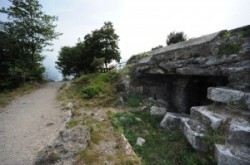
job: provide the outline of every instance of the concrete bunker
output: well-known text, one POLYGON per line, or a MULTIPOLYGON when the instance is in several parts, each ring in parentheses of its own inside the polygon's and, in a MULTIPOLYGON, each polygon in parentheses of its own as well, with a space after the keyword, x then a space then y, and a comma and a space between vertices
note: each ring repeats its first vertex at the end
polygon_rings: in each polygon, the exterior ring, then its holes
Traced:
POLYGON ((213 87, 224 86, 228 84, 228 78, 224 76, 172 76, 152 75, 148 75, 140 79, 144 82, 143 86, 143 90, 144 94, 154 98, 155 100, 160 99, 167 101, 170 105, 170 111, 179 111, 183 113, 190 113, 190 107, 195 106, 207 105, 213 102, 207 98, 207 87, 213 87))

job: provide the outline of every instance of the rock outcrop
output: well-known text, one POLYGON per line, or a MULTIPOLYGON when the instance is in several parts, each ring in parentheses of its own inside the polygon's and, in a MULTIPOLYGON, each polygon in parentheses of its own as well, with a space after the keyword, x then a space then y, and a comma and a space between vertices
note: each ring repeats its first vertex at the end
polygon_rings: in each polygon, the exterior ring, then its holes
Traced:
POLYGON ((47 146, 39 153, 36 161, 35 164, 39 165, 43 165, 54 164, 60 162, 65 162, 71 159, 80 151, 81 151, 85 150, 87 146, 90 139, 90 133, 87 127, 83 126, 76 126, 76 127, 69 129, 68 129, 61 131, 56 139, 52 141, 52 143, 47 146))

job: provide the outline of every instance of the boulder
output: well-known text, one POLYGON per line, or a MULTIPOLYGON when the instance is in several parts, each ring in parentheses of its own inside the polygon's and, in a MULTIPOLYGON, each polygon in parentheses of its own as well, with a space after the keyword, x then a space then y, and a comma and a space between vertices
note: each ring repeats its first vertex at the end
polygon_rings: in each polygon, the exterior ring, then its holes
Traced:
POLYGON ((137 140, 136 145, 142 146, 145 142, 145 139, 144 139, 140 137, 138 137, 137 140))
POLYGON ((164 107, 169 108, 169 103, 166 101, 162 99, 157 99, 157 101, 156 101, 159 105, 164 107))
POLYGON ((150 115, 155 116, 164 116, 166 113, 167 112, 166 108, 162 107, 152 106, 150 109, 150 115))
POLYGON ((51 164, 55 162, 56 161, 65 161, 72 158, 75 154, 81 150, 85 150, 88 145, 88 141, 90 140, 90 133, 87 127, 83 126, 77 126, 71 129, 67 129, 60 132, 56 139, 44 149, 38 153, 38 156, 35 162, 35 164, 40 165, 51 164))

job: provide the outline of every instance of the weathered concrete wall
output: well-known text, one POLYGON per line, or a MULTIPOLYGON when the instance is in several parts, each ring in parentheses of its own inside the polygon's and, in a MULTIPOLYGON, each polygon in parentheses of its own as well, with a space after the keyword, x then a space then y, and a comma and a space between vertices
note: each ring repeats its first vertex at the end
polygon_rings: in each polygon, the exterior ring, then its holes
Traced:
POLYGON ((168 46, 148 52, 149 56, 142 59, 135 65, 135 73, 140 86, 144 86, 144 92, 152 97, 165 99, 175 108, 183 112, 188 112, 190 107, 196 105, 207 104, 206 91, 207 87, 224 86, 244 91, 250 91, 250 25, 229 31, 226 30, 215 33, 168 46))

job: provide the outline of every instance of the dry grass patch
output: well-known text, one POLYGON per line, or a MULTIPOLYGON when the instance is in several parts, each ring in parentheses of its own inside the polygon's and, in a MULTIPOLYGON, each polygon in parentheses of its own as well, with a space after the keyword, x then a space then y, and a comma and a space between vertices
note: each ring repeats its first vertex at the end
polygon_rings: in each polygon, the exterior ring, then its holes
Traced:
POLYGON ((4 107, 8 105, 14 98, 21 96, 25 94, 27 94, 42 86, 45 83, 30 82, 25 84, 17 88, 9 90, 6 89, 6 90, 0 92, 0 107, 4 107))

